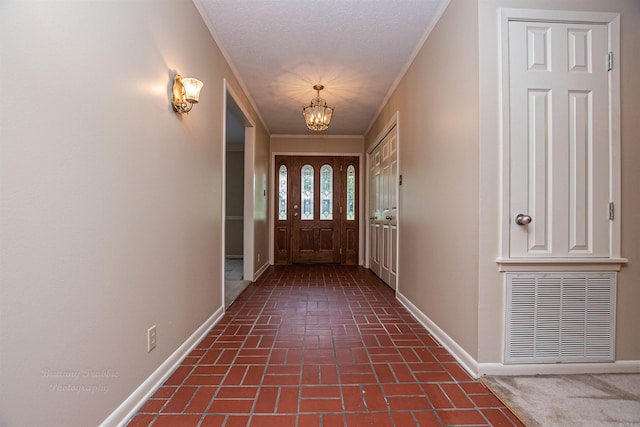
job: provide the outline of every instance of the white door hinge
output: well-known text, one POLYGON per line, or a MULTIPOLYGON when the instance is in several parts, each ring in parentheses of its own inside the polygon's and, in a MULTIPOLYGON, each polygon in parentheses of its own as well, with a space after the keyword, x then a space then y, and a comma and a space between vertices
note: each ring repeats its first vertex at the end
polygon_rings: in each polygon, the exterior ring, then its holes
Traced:
POLYGON ((611 71, 613 68, 613 63, 614 59, 613 56, 613 52, 610 51, 608 54, 607 59, 607 63, 608 71, 611 71))

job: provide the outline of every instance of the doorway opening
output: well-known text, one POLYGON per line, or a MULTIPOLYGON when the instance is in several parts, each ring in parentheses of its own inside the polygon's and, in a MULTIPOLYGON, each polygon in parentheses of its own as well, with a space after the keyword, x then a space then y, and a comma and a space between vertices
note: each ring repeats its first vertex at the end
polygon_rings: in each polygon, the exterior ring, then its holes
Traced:
POLYGON ((225 80, 224 161, 224 203, 223 256, 224 274, 223 299, 225 308, 229 307, 254 279, 254 261, 253 257, 254 239, 254 148, 255 128, 244 108, 237 100, 232 90, 227 86, 225 80))

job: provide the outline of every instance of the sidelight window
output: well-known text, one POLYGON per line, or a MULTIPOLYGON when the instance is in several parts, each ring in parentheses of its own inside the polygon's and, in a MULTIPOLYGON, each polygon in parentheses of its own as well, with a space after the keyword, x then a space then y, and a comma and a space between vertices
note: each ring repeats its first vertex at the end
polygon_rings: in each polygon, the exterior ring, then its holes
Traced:
POLYGON ((301 220, 314 220, 314 169, 311 165, 307 164, 302 167, 301 172, 301 220))
POLYGON ((287 220, 287 198, 288 194, 287 183, 287 168, 285 165, 281 165, 279 169, 278 180, 278 220, 287 220))
POLYGON ((347 203, 346 212, 346 219, 350 221, 355 220, 355 185, 356 181, 355 172, 355 168, 352 164, 347 167, 347 195, 346 199, 347 203))
POLYGON ((326 164, 320 168, 320 206, 321 204, 320 217, 321 220, 332 220, 333 218, 333 169, 330 165, 326 164))

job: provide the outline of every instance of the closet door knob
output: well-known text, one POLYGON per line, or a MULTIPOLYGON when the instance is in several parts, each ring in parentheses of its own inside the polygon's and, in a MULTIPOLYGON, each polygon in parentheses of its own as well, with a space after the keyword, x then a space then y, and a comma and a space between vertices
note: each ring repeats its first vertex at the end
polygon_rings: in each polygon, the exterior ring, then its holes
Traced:
POLYGON ((528 225, 532 220, 531 216, 524 214, 518 214, 515 219, 515 222, 516 224, 521 226, 528 225))

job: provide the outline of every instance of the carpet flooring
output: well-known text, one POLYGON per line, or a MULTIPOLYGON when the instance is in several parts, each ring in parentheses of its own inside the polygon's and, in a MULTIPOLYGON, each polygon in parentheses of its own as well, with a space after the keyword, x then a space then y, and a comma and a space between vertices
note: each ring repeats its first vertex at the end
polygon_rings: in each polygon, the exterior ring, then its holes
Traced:
POLYGON ((243 279, 243 259, 233 258, 225 258, 225 280, 229 280, 236 281, 243 279))
POLYGON ((601 374, 597 375, 547 375, 525 376, 489 376, 482 378, 486 385, 529 427, 571 427, 576 426, 603 427, 640 426, 640 374, 601 374))
POLYGON ((229 308, 231 305, 250 284, 251 282, 243 279, 243 259, 237 259, 227 258, 225 261, 225 308, 229 308))

